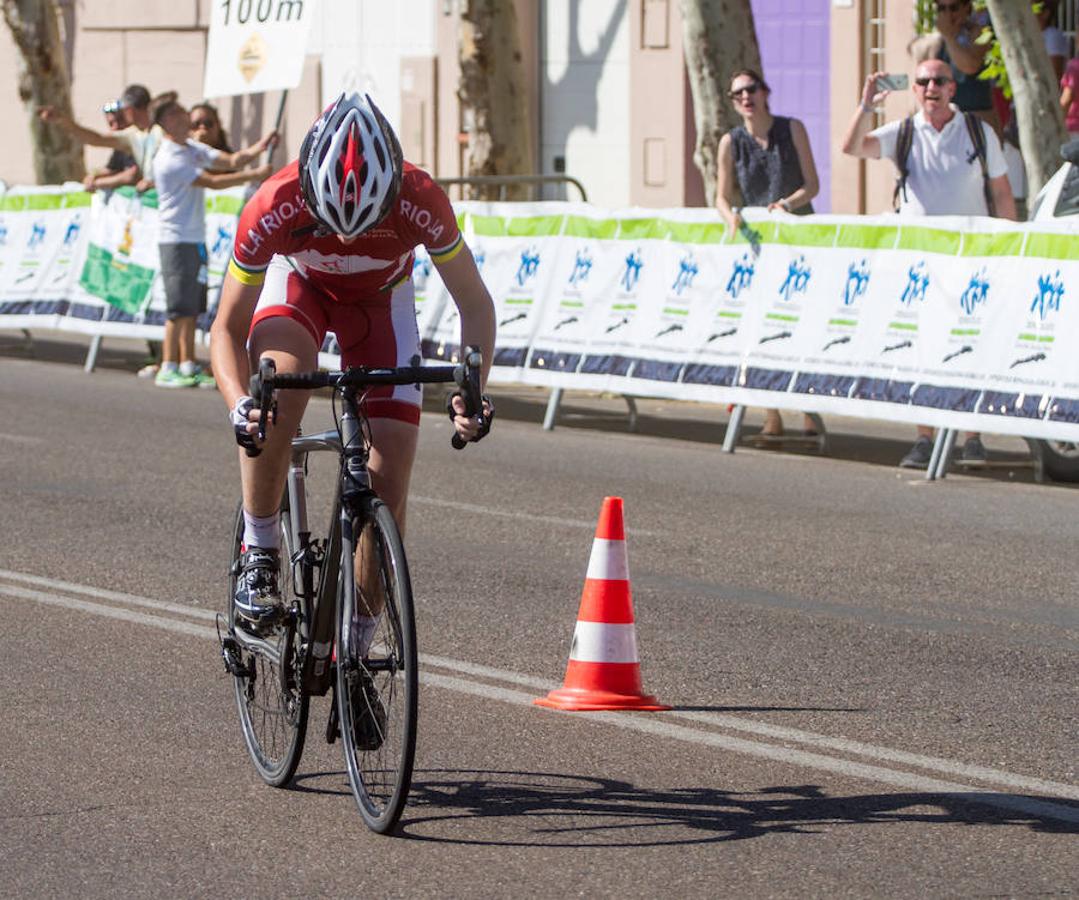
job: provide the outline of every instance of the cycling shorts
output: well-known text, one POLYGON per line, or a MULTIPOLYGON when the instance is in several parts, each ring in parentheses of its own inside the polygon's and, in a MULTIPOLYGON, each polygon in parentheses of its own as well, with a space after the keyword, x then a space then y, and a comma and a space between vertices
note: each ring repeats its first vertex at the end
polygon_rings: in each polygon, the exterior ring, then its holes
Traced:
MULTIPOLYGON (((268 269, 251 325, 252 330, 264 319, 280 316, 294 320, 307 330, 317 348, 322 349, 327 332, 333 332, 340 349, 342 366, 394 367, 412 365, 421 353, 416 319, 413 282, 407 280, 350 304, 336 302, 298 273, 282 257, 274 257, 268 269)), ((365 410, 368 418, 391 418, 419 426, 423 392, 419 385, 387 385, 372 387, 365 394, 365 410)))

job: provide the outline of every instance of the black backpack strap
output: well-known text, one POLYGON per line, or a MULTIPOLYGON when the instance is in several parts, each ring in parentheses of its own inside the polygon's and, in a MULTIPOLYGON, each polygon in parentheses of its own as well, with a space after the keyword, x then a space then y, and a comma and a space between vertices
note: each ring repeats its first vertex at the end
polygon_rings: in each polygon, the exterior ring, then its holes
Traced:
POLYGON ((900 194, 904 201, 907 201, 906 184, 909 173, 909 156, 913 142, 914 124, 913 116, 908 116, 900 124, 895 151, 895 163, 898 169, 898 174, 893 194, 893 206, 898 212, 900 194))
MULTIPOLYGON (((982 171, 983 181, 983 194, 985 199, 988 216, 996 216, 995 204, 990 183, 987 160, 987 150, 984 129, 979 118, 971 112, 964 112, 963 114, 967 130, 982 171)), ((969 163, 974 161, 970 158, 969 163)))

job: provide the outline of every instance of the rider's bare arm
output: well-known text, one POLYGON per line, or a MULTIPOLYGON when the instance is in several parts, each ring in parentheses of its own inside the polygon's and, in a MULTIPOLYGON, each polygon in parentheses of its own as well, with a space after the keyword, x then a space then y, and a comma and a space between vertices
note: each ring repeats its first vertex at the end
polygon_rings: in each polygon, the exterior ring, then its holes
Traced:
MULTIPOLYGON (((471 252, 467 246, 462 244, 460 251, 447 261, 441 263, 435 260, 435 264, 443 281, 458 307, 461 321, 461 347, 472 346, 481 349, 483 361, 480 390, 484 390, 492 362, 496 335, 496 320, 493 301, 480 275, 471 252)), ((454 421, 458 432, 465 440, 473 438, 477 431, 476 423, 464 416, 465 409, 463 401, 459 397, 454 399, 454 409, 458 414, 454 421)))
POLYGON ((262 288, 261 284, 243 284, 231 272, 225 272, 217 314, 211 328, 211 360, 218 387, 228 408, 232 409, 239 398, 248 394, 251 371, 247 348, 247 340, 252 318, 262 288))
POLYGON ((480 275, 471 252, 465 244, 450 260, 443 262, 434 261, 436 268, 459 310, 461 321, 461 345, 477 347, 481 350, 483 357, 482 383, 485 387, 493 356, 496 330, 496 320, 493 301, 480 275))

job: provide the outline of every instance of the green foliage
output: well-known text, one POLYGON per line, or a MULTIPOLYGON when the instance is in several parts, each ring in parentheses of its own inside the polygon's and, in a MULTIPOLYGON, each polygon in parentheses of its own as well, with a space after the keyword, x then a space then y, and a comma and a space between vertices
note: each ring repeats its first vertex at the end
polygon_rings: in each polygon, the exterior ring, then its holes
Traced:
POLYGON ((914 9, 914 23, 916 34, 921 35, 930 33, 934 31, 936 26, 936 5, 935 0, 915 0, 914 9))

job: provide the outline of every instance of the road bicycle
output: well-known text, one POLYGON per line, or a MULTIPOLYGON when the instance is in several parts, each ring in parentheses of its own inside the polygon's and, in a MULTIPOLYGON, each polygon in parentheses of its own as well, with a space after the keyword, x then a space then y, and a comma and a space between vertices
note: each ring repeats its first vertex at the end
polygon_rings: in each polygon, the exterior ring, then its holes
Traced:
MULTIPOLYGON (((275 410, 275 390, 332 388, 336 429, 294 437, 286 488, 281 503, 281 567, 279 581, 285 602, 282 614, 268 627, 254 629, 237 620, 232 601, 239 572, 244 523, 240 507, 233 532, 227 614, 218 617, 222 656, 233 683, 243 737, 256 770, 266 783, 280 788, 294 777, 304 746, 311 697, 334 692, 325 734, 330 744, 340 736, 349 784, 365 823, 377 833, 387 833, 398 823, 410 789, 417 728, 418 657, 412 591, 403 544, 391 511, 374 493, 367 465, 370 443, 363 403, 365 389, 377 385, 456 383, 470 416, 481 414, 480 353, 467 347, 461 365, 449 366, 413 366, 394 368, 353 367, 343 371, 277 374, 271 360, 263 359, 251 385, 251 396, 258 400, 260 441, 275 410), (330 524, 324 537, 313 537, 308 523, 306 481, 308 453, 335 452, 340 460, 330 524), (378 622, 366 651, 361 646, 359 613, 378 622)), ((459 449, 466 443, 455 433, 452 444, 459 449)))

